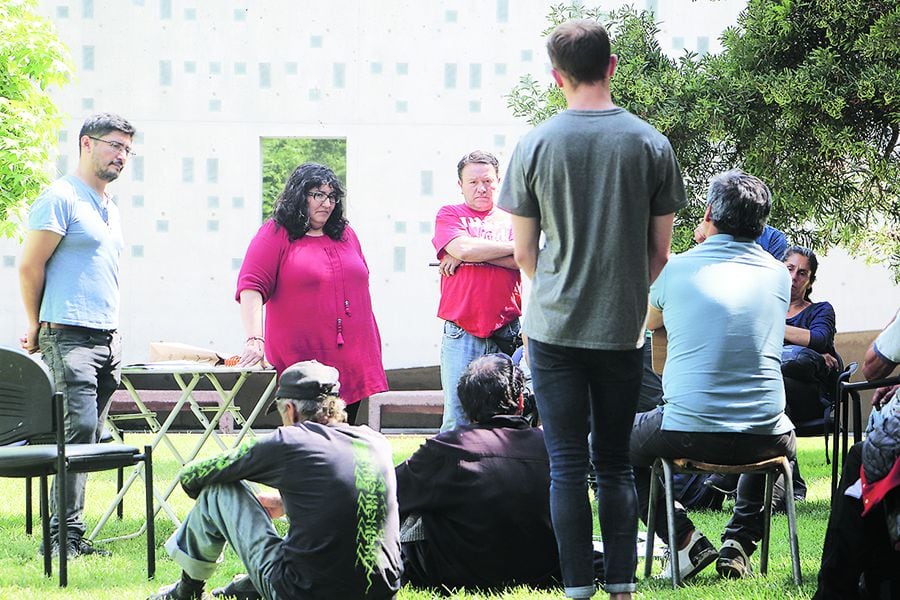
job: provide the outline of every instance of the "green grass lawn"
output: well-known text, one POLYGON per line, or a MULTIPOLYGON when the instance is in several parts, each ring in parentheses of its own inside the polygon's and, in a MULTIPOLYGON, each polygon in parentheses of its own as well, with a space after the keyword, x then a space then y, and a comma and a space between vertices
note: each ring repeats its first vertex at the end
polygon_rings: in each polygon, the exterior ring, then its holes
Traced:
MULTIPOLYGON (((37 553, 40 542, 40 523, 35 521, 36 536, 30 537, 24 534, 24 485, 21 479, 0 479, 0 599, 46 600, 64 598, 99 600, 142 599, 162 585, 176 580, 181 572, 160 547, 175 528, 162 512, 157 517, 158 558, 156 580, 146 580, 145 541, 143 536, 134 539, 112 542, 105 546, 114 553, 111 557, 81 557, 69 563, 69 588, 58 589, 54 562, 54 579, 43 578, 42 563, 37 553)), ((826 465, 822 438, 799 439, 800 463, 809 488, 808 500, 798 504, 799 534, 804 585, 800 590, 792 584, 786 518, 776 514, 773 524, 768 576, 738 581, 721 581, 711 566, 687 586, 674 592, 665 580, 639 580, 637 598, 671 598, 720 600, 741 599, 810 598, 814 591, 829 508, 830 467, 826 465)), ((115 473, 92 474, 88 484, 86 519, 90 531, 114 496, 115 473)), ((143 519, 143 485, 137 481, 126 497, 125 518, 121 521, 111 520, 100 534, 101 538, 126 534, 137 530, 143 519)), ((691 516, 697 526, 715 543, 729 517, 731 505, 727 502, 724 511, 694 511, 691 516)), ((154 455, 157 487, 172 480, 179 465, 162 444, 154 455)), ((564 598, 561 592, 549 592, 518 588, 499 595, 456 594, 451 598, 496 598, 523 599, 564 598)), ((210 582, 212 587, 223 585, 243 569, 235 554, 228 549, 217 574, 210 582)), ((400 462, 422 443, 422 436, 391 436, 395 462, 400 462)), ((178 515, 186 514, 193 502, 177 487, 170 500, 178 515)), ((424 600, 432 594, 404 588, 399 595, 400 600, 424 600)), ((189 449, 196 437, 184 434, 171 436, 181 451, 189 449)), ((136 445, 147 442, 150 436, 130 435, 127 442, 136 445)), ((201 456, 213 454, 214 445, 209 443, 201 456)), ((753 556, 754 569, 758 569, 758 556, 753 556)), ((287 523, 279 522, 278 527, 284 532, 287 523)), ((658 562, 653 571, 657 574, 662 567, 658 562)), ((639 562, 638 573, 643 574, 643 565, 639 562)))

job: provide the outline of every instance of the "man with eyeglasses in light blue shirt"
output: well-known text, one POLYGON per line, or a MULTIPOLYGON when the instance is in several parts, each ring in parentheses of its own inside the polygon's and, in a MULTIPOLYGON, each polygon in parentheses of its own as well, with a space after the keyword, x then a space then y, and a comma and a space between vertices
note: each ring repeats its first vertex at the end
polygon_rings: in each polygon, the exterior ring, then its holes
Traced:
MULTIPOLYGON (((84 123, 79 134, 79 163, 74 173, 60 178, 44 190, 32 206, 19 270, 21 291, 29 327, 21 340, 22 347, 31 354, 40 351, 53 376, 56 388, 64 396, 66 443, 95 443, 103 426, 100 417, 120 380, 121 339, 118 332, 119 292, 119 260, 123 244, 118 209, 106 191, 106 186, 120 175, 133 151, 131 145, 136 129, 119 115, 103 113, 91 116, 84 123)), ((59 552, 58 528, 60 515, 68 521, 67 550, 69 558, 84 554, 109 554, 93 547, 83 539, 85 528, 83 517, 86 474, 68 475, 66 507, 57 507, 55 491, 51 495, 51 547, 54 554, 59 552)))

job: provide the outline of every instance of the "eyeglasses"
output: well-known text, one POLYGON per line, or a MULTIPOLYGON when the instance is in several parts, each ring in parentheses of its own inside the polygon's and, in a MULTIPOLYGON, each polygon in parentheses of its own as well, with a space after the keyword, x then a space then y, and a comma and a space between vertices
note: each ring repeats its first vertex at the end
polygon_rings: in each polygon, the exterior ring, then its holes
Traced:
POLYGON ((95 141, 103 142, 109 145, 117 152, 125 152, 126 156, 131 157, 136 155, 136 152, 129 146, 127 146, 118 141, 108 140, 96 137, 90 136, 86 136, 95 141))
POLYGON ((326 200, 330 201, 333 206, 339 205, 341 201, 335 193, 327 194, 323 192, 319 191, 312 191, 308 192, 307 196, 313 199, 320 205, 324 205, 326 200))

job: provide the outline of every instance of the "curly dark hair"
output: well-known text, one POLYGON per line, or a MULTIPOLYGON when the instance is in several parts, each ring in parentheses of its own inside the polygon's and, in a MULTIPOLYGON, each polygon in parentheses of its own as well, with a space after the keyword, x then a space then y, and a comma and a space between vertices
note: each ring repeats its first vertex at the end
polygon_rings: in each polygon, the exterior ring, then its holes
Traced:
POLYGON ((344 190, 333 170, 326 166, 314 163, 304 163, 297 167, 288 179, 274 206, 272 217, 276 224, 285 228, 291 242, 303 237, 310 230, 307 195, 310 191, 325 185, 329 185, 338 202, 323 229, 324 233, 333 240, 340 240, 348 223, 344 216, 343 206, 344 190))

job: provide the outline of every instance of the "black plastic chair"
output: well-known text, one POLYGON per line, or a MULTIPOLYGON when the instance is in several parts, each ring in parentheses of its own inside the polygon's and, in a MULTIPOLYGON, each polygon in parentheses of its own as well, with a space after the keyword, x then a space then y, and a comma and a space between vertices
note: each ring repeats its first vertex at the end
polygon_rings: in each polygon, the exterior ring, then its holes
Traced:
MULTIPOLYGON (((37 477, 40 481, 40 501, 43 538, 44 572, 49 578, 52 574, 48 475, 57 475, 58 506, 65 506, 66 488, 65 473, 85 473, 116 469, 139 463, 144 463, 145 485, 145 504, 147 523, 147 568, 148 578, 155 576, 155 530, 153 517, 152 450, 146 445, 143 452, 134 447, 117 444, 66 444, 64 432, 64 411, 62 394, 55 391, 53 381, 46 366, 18 350, 0 347, 0 447, 0 473, 0 477, 28 478, 37 477), (16 442, 55 439, 55 444, 42 443, 8 446, 16 442)), ((67 585, 67 528, 65 518, 60 518, 59 525, 59 583, 62 588, 67 585)))

